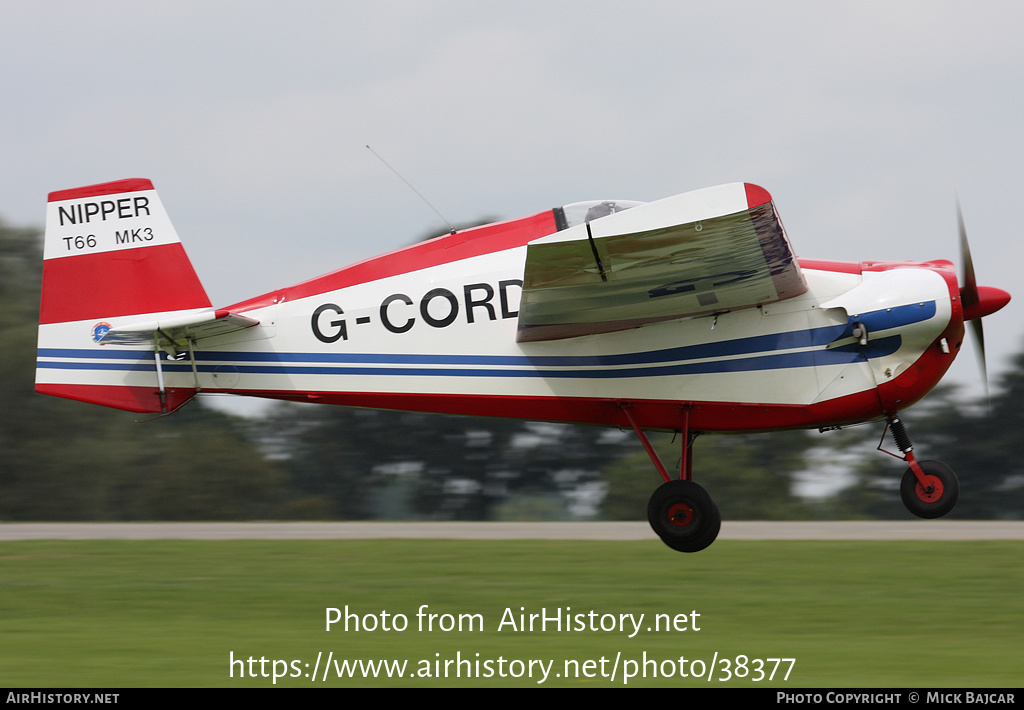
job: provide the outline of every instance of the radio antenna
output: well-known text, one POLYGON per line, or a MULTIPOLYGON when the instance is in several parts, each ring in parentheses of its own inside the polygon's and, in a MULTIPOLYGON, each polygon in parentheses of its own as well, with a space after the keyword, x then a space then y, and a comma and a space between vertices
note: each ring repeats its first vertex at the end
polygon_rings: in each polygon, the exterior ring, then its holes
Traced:
POLYGON ((449 228, 451 234, 455 234, 456 230, 448 220, 407 180, 402 175, 367 144, 366 148, 407 185, 421 200, 428 205, 449 228))

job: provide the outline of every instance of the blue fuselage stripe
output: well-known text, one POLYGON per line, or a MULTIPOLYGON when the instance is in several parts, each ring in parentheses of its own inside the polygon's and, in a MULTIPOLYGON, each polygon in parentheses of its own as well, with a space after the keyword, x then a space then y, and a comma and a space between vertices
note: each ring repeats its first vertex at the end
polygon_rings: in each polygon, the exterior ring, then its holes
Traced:
MULTIPOLYGON (((901 347, 900 335, 872 339, 864 348, 855 343, 827 349, 823 346, 851 335, 854 322, 870 323, 870 333, 926 320, 934 316, 937 308, 933 301, 851 317, 846 324, 735 339, 728 341, 612 355, 497 355, 444 355, 365 353, 239 352, 196 351, 196 369, 201 372, 214 372, 219 364, 231 364, 244 373, 269 374, 435 376, 460 377, 625 378, 784 369, 842 364, 890 355, 901 347)), ((153 350, 105 349, 101 350, 39 348, 37 365, 41 368, 97 370, 154 371, 153 350)), ((166 361, 161 365, 166 372, 192 371, 192 364, 166 361)))

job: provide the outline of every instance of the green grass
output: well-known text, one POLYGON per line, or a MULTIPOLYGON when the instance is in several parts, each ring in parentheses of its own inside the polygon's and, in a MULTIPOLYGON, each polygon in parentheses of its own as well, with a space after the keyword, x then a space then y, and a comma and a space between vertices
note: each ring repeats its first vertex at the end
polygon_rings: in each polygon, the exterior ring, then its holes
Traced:
MULTIPOLYGON (((493 660, 536 659, 555 662, 544 686, 622 686, 622 665, 613 683, 608 677, 578 678, 555 677, 569 660, 605 659, 608 674, 615 659, 675 661, 673 678, 633 678, 628 685, 721 686, 722 658, 796 658, 787 683, 780 680, 789 664, 780 667, 772 684, 796 687, 1019 687, 1024 659, 1024 542, 717 542, 710 550, 692 555, 675 554, 659 542, 397 541, 66 542, 0 542, 0 687, 272 686, 270 677, 230 678, 229 659, 266 658, 299 662, 279 669, 303 675, 276 681, 282 686, 440 685, 536 686, 535 678, 410 678, 368 681, 332 677, 315 683, 306 677, 318 657, 408 660, 407 673, 445 659, 493 660), (530 614, 570 607, 572 613, 645 614, 642 631, 631 639, 618 631, 497 631, 506 607, 518 614, 522 606, 530 614), (360 614, 405 614, 410 625, 405 631, 325 630, 325 608, 347 606, 360 614), (417 631, 417 609, 426 603, 433 614, 481 614, 485 630, 417 631), (699 631, 645 631, 655 614, 687 614, 697 610, 699 631), (710 661, 719 653, 715 680, 678 677, 678 659, 710 661)), ((762 688, 748 677, 727 683, 762 688)))

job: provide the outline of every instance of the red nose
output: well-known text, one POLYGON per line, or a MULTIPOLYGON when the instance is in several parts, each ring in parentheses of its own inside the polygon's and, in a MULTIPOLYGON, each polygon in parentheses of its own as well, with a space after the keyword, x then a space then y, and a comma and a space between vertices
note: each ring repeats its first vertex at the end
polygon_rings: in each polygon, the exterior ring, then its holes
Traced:
POLYGON ((963 312, 963 321, 967 321, 987 316, 1003 308, 1011 299, 1010 293, 996 287, 978 286, 974 295, 965 289, 960 289, 963 312))

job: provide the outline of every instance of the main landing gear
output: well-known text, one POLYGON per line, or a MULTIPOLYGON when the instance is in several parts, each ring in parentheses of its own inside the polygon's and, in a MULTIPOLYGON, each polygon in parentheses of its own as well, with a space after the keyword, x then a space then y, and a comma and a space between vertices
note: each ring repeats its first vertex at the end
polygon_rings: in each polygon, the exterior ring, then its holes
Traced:
MULTIPOLYGON (((932 519, 944 516, 954 507, 959 495, 959 483, 956 475, 944 462, 926 460, 918 462, 913 453, 913 447, 903 424, 896 415, 887 418, 886 432, 891 429, 897 445, 903 455, 902 457, 884 450, 881 441, 877 449, 898 458, 902 458, 910 465, 903 476, 900 488, 901 498, 906 508, 915 515, 922 518, 932 519)), ((885 430, 881 439, 884 443, 885 430)))
POLYGON ((673 480, 667 472, 643 431, 636 423, 626 404, 622 409, 665 483, 655 490, 648 504, 648 518, 650 525, 666 545, 675 550, 683 552, 697 552, 711 545, 717 537, 721 526, 721 515, 717 507, 704 488, 692 481, 692 445, 699 433, 688 431, 688 409, 684 420, 682 458, 680 469, 680 478, 673 480))
POLYGON ((683 552, 697 552, 707 547, 717 538, 721 524, 721 515, 715 503, 701 486, 690 480, 681 479, 667 481, 656 489, 648 505, 648 519, 652 527, 666 545, 675 550, 683 552))
MULTIPOLYGON (((652 495, 648 505, 648 519, 652 528, 667 546, 680 552, 697 552, 711 545, 718 536, 721 525, 721 513, 706 491, 692 480, 692 444, 700 433, 689 431, 689 410, 684 410, 683 444, 679 478, 673 481, 644 433, 631 414, 627 404, 621 404, 622 410, 665 482, 652 495)), ((959 482, 954 472, 944 463, 929 460, 917 461, 904 424, 896 415, 890 415, 877 450, 908 462, 908 468, 903 476, 900 489, 903 503, 910 512, 921 518, 931 519, 944 516, 954 507, 959 495, 959 482), (902 456, 882 449, 886 434, 890 429, 902 456)))

